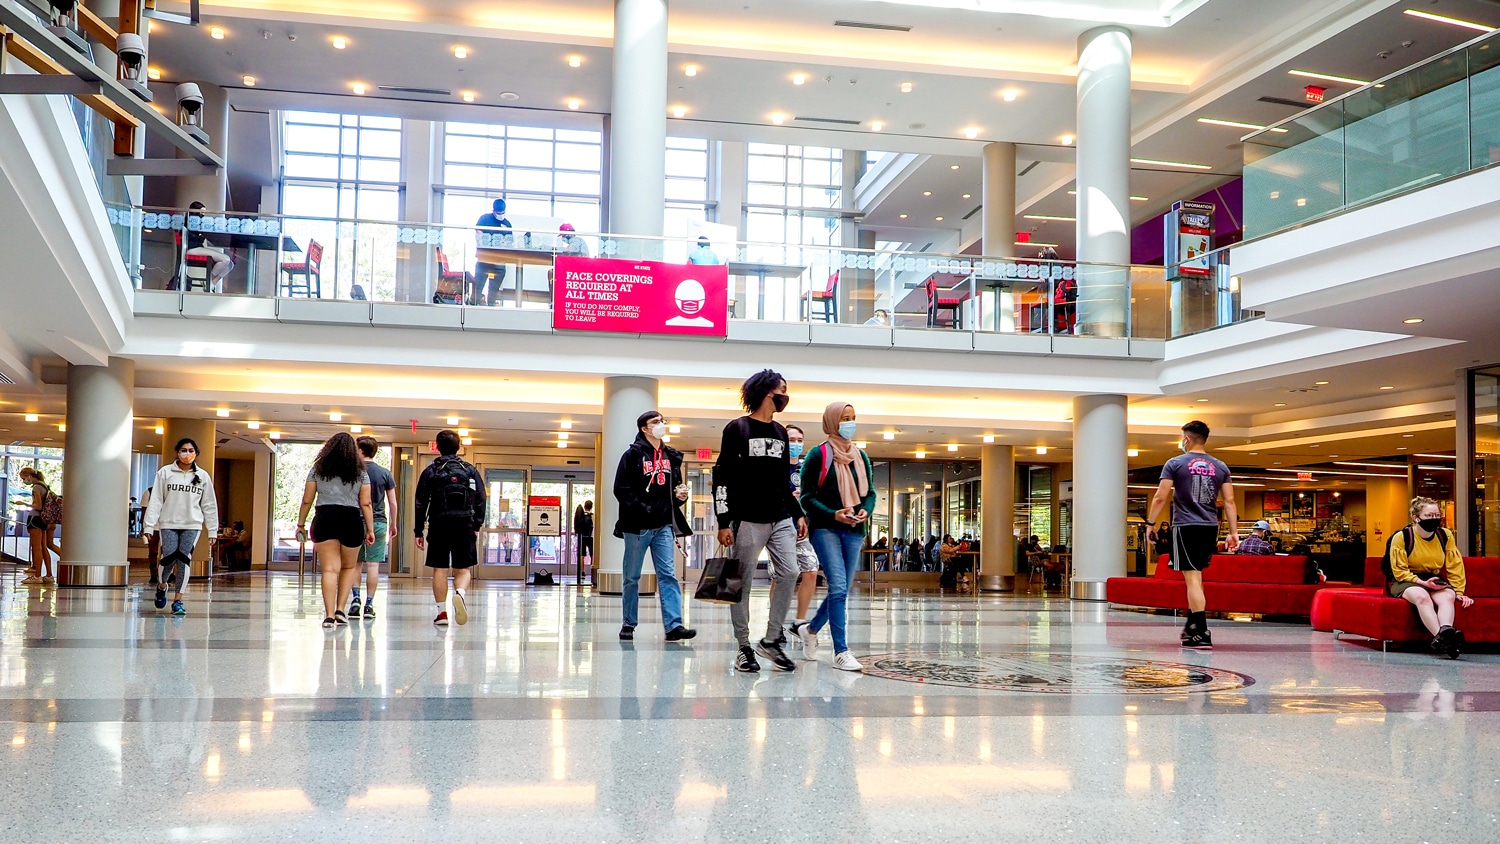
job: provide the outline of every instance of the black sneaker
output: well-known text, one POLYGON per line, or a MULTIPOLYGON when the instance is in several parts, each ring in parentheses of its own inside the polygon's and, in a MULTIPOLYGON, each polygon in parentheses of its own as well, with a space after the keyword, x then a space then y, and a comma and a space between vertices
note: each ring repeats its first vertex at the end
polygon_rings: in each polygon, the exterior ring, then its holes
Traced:
POLYGON ((1433 643, 1433 649, 1445 655, 1452 660, 1460 657, 1465 640, 1462 632, 1450 626, 1444 626, 1439 632, 1433 643))
POLYGON ((364 605, 363 612, 363 617, 368 620, 373 620, 376 616, 376 614, 373 602, 368 602, 364 605))
POLYGON ((762 639, 757 643, 756 650, 759 654, 769 659, 776 668, 780 670, 790 672, 795 670, 796 665, 785 653, 782 647, 778 642, 762 639))
POLYGON ((697 634, 696 630, 684 627, 679 625, 672 630, 666 633, 665 638, 668 641, 680 641, 693 639, 697 634))
POLYGON ((154 595, 154 604, 155 608, 160 609, 166 607, 166 590, 159 584, 154 595))
POLYGON ((619 632, 619 639, 623 641, 633 641, 635 627, 630 625, 622 625, 622 626, 619 632))
POLYGON ((1182 644, 1183 648, 1205 650, 1212 649, 1212 642, 1211 635, 1207 629, 1192 633, 1183 639, 1182 644))
POLYGON ((741 646, 734 662, 734 670, 747 673, 755 673, 760 671, 760 666, 755 656, 755 652, 749 645, 741 646))
POLYGON ((347 615, 342 611, 336 611, 334 615, 334 620, 337 625, 348 625, 347 615))
POLYGON ((362 606, 356 596, 352 602, 347 613, 348 618, 359 618, 361 615, 362 606))

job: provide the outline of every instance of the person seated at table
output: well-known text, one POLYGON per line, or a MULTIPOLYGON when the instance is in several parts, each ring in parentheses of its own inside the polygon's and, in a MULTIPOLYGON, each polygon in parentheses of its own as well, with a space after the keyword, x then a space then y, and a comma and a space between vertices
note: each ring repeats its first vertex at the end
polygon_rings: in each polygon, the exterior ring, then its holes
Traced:
POLYGON ((1275 549, 1269 539, 1270 524, 1264 520, 1254 522, 1250 535, 1240 541, 1236 554, 1266 556, 1275 554, 1275 549))
POLYGON ((697 245, 687 256, 688 263, 700 265, 718 265, 724 263, 711 247, 709 239, 705 236, 700 236, 697 241, 697 245))
POLYGON ((924 550, 920 537, 913 537, 910 542, 903 560, 905 570, 912 571, 917 571, 921 570, 924 550))
MULTIPOLYGON (((507 202, 503 199, 496 199, 492 204, 492 211, 480 216, 475 224, 478 229, 478 248, 483 249, 496 247, 503 248, 509 247, 511 223, 505 216, 507 202)), ((473 304, 493 305, 498 303, 499 294, 506 277, 506 266, 476 261, 475 270, 475 285, 473 293, 473 304)))
POLYGON ((589 246, 583 239, 576 236, 574 226, 569 223, 562 223, 559 228, 560 234, 560 245, 557 251, 558 255, 564 255, 586 257, 591 257, 589 246))
MULTIPOLYGON (((223 280, 234 267, 234 262, 230 255, 213 245, 202 231, 188 231, 185 236, 188 249, 183 253, 187 257, 207 258, 213 265, 210 269, 207 289, 213 292, 223 293, 223 280)), ((207 209, 203 203, 195 201, 189 205, 189 212, 205 213, 207 209)))
POLYGON ((870 319, 866 320, 865 325, 886 326, 891 325, 891 316, 889 311, 884 309, 877 309, 874 314, 870 319))

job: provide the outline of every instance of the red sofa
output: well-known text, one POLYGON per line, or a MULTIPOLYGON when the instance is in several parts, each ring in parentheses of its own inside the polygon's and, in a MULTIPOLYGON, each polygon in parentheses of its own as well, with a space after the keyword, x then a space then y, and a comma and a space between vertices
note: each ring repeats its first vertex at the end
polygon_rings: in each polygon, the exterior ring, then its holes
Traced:
MULTIPOLYGON (((1207 611, 1281 615, 1309 616, 1314 595, 1324 588, 1323 584, 1308 582, 1309 569, 1307 556, 1214 555, 1203 577, 1207 611)), ((1119 577, 1107 579, 1106 598, 1110 603, 1137 606, 1181 610, 1187 610, 1186 588, 1181 574, 1172 570, 1163 555, 1153 577, 1119 577)))
MULTIPOLYGON (((1330 622, 1336 634, 1354 634, 1381 642, 1382 647, 1393 642, 1425 642, 1432 636, 1421 624, 1412 605, 1403 599, 1392 598, 1382 589, 1341 590, 1330 599, 1330 622)), ((1469 609, 1457 608, 1455 626, 1463 632, 1467 642, 1500 642, 1500 558, 1465 558, 1466 594, 1475 600, 1469 609)))
POLYGON ((1384 588, 1385 582, 1382 566, 1382 557, 1366 557, 1361 584, 1348 585, 1337 583, 1329 583, 1325 589, 1319 591, 1314 597, 1310 614, 1310 620, 1313 631, 1330 632, 1334 631, 1331 609, 1333 597, 1338 594, 1350 593, 1381 594, 1384 588))

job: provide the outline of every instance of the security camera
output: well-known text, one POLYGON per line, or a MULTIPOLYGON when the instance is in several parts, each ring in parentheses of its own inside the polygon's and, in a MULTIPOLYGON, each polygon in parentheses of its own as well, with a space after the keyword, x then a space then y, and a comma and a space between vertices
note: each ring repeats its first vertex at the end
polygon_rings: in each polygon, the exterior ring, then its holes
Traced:
POLYGON ((91 56, 91 51, 87 43, 77 31, 74 16, 78 4, 76 0, 46 0, 45 6, 50 7, 49 23, 48 28, 51 32, 80 53, 91 56))
POLYGON ((204 98, 198 85, 194 83, 183 83, 176 86, 175 93, 178 106, 177 123, 187 134, 205 144, 208 144, 208 136, 202 127, 202 114, 204 103, 204 98))
POLYGON ((116 50, 119 61, 118 66, 118 78, 124 86, 143 101, 151 102, 153 97, 147 86, 144 73, 146 58, 144 42, 140 35, 133 33, 122 33, 117 36, 116 50))

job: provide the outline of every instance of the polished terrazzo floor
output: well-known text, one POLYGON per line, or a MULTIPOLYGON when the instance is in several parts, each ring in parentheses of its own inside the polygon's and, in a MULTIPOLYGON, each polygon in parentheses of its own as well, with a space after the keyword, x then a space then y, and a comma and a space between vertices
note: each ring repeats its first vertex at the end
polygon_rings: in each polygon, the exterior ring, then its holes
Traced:
MULTIPOLYGON (((1388 653, 1293 625, 1219 622, 1212 654, 1176 648, 1177 620, 1036 596, 955 597, 919 592, 854 596, 851 638, 857 654, 893 654, 909 679, 839 673, 822 657, 792 673, 733 674, 727 609, 694 603, 689 618, 701 636, 689 645, 663 643, 654 600, 643 600, 643 624, 633 645, 618 642, 619 601, 567 586, 544 590, 492 585, 473 589, 468 627, 433 628, 430 592, 408 581, 380 593, 378 619, 326 633, 314 582, 299 588, 295 577, 240 576, 193 584, 185 619, 161 614, 144 589, 115 592, 26 588, 7 572, 0 586, 0 796, 0 841, 1005 841, 1500 841, 1500 654, 1477 654, 1454 663, 1419 653, 1388 653), (1070 667, 1160 687, 1069 695, 1070 667), (1046 693, 985 688, 996 678, 1046 686, 1046 693), (1201 690, 1172 678, 1213 675, 1227 680, 1201 690), (949 684, 916 681, 939 671, 949 684)), ((764 618, 765 598, 756 596, 752 618, 764 618)))

